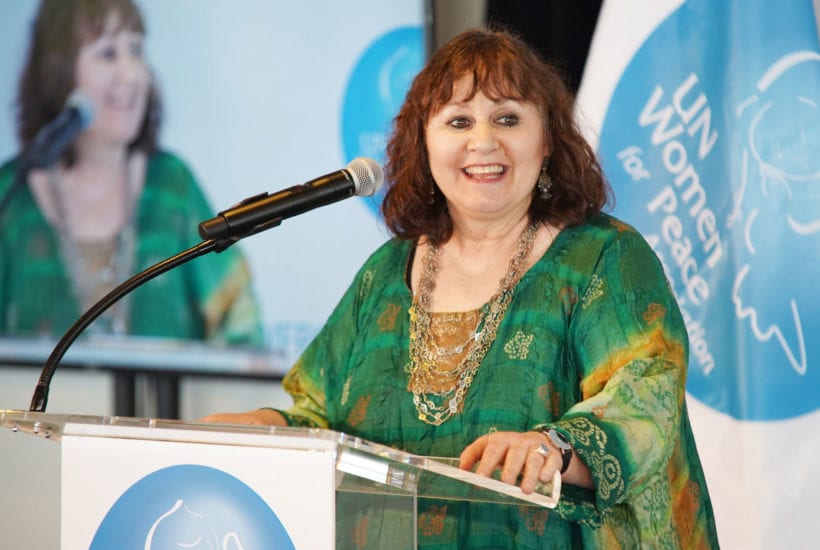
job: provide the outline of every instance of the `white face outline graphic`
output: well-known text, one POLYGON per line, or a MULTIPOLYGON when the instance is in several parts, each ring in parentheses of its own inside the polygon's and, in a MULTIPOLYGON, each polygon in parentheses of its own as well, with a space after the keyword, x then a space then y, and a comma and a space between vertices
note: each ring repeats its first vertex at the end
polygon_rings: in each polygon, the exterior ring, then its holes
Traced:
POLYGON ((768 68, 756 84, 758 92, 741 103, 735 113, 738 119, 750 117, 740 156, 742 178, 733 198, 733 208, 726 223, 729 227, 742 222, 743 243, 748 256, 735 277, 732 296, 737 317, 748 321, 749 327, 757 341, 765 342, 774 338, 782 348, 791 367, 800 375, 806 374, 808 360, 798 302, 793 296, 785 296, 794 326, 790 328, 791 339, 782 328, 766 319, 765 313, 761 313, 754 298, 741 297, 746 276, 754 277, 754 264, 760 264, 758 243, 763 244, 768 229, 774 225, 785 225, 782 233, 792 233, 795 239, 808 239, 807 254, 815 249, 820 231, 820 219, 812 208, 804 209, 806 203, 816 203, 820 197, 820 157, 811 145, 820 142, 820 97, 817 89, 796 88, 788 81, 806 71, 816 71, 820 62, 820 53, 813 51, 796 51, 781 57, 768 68))
MULTIPOLYGON (((194 549, 244 550, 237 534, 233 532, 226 533, 221 541, 213 527, 204 516, 189 509, 180 498, 171 508, 160 516, 154 523, 146 536, 145 545, 146 550, 152 550, 158 530, 162 529, 164 524, 172 523, 176 525, 170 529, 175 536, 181 536, 183 532, 191 540, 177 540, 173 542, 181 548, 194 549)), ((167 541, 158 542, 159 547, 166 547, 167 541)))

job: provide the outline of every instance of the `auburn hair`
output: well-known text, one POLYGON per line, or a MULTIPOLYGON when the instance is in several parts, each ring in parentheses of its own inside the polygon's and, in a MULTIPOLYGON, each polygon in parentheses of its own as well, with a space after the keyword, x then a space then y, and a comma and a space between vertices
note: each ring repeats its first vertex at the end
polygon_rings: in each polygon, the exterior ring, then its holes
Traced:
MULTIPOLYGON (((75 72, 78 55, 83 45, 101 36, 105 30, 106 21, 113 14, 117 17, 118 29, 126 29, 145 35, 145 26, 142 16, 132 0, 42 0, 32 26, 27 58, 19 83, 17 101, 17 135, 22 150, 27 149, 40 129, 58 116, 76 85, 75 72)), ((129 146, 129 151, 140 150, 151 153, 155 148, 161 120, 161 103, 156 88, 152 83, 145 116, 138 134, 129 146)), ((69 165, 73 164, 75 154, 73 148, 69 146, 61 159, 69 165)))
POLYGON ((445 242, 452 234, 452 223, 445 200, 432 178, 425 138, 426 124, 452 97, 454 83, 464 77, 473 79, 467 101, 480 91, 490 99, 510 99, 532 103, 539 109, 547 142, 551 149, 548 171, 553 182, 550 198, 544 199, 535 190, 529 211, 530 221, 570 226, 579 224, 589 215, 600 211, 609 201, 610 191, 594 151, 582 135, 574 120, 574 99, 563 77, 556 68, 546 62, 528 45, 508 31, 496 29, 472 29, 463 32, 436 51, 413 81, 394 124, 387 146, 386 174, 389 186, 381 207, 387 227, 400 238, 415 239, 423 235, 434 244, 445 242))

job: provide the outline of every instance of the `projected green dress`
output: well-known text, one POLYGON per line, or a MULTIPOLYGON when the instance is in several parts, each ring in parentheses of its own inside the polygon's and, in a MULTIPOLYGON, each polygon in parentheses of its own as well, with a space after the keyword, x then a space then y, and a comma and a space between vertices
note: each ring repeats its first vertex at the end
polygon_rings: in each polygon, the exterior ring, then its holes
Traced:
MULTIPOLYGON (((262 344, 262 332, 258 307, 252 294, 248 267, 238 249, 230 248, 219 254, 213 253, 196 259, 166 273, 137 289, 126 298, 125 332, 133 335, 216 340, 233 343, 262 344)), ((16 194, 6 210, 0 216, 0 335, 17 337, 60 336, 77 320, 83 311, 70 272, 66 249, 54 227, 44 218, 28 188, 23 186, 16 194)), ((198 223, 211 217, 212 213, 193 175, 183 162, 171 154, 159 152, 149 156, 143 190, 138 198, 133 225, 133 256, 129 275, 174 255, 200 242, 198 223)), ((11 184, 17 164, 11 160, 0 168, 0 194, 4 194, 11 184)))

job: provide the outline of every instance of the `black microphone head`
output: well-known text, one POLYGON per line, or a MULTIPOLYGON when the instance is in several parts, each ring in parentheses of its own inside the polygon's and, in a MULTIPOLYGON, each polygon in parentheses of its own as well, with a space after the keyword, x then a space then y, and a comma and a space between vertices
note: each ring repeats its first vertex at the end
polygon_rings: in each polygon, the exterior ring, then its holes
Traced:
POLYGON ((384 173, 380 164, 371 158, 360 157, 351 161, 346 168, 352 177, 355 188, 355 195, 360 196, 372 196, 380 189, 384 181, 384 173))
POLYGON ((25 154, 25 160, 27 168, 46 168, 58 161, 72 141, 91 123, 93 116, 93 103, 87 96, 78 90, 74 90, 67 99, 64 108, 56 118, 41 128, 34 137, 25 154))
POLYGON ((93 119, 94 111, 93 105, 90 99, 80 90, 74 90, 70 95, 66 101, 66 108, 70 108, 75 110, 79 116, 82 129, 87 128, 93 119))

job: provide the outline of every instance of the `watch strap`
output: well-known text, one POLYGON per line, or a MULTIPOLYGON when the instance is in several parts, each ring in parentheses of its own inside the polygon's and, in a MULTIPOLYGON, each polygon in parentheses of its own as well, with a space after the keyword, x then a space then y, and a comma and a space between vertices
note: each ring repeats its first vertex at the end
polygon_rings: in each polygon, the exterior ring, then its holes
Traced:
POLYGON ((541 428, 536 430, 546 436, 555 447, 560 451, 562 459, 562 464, 560 472, 563 475, 569 467, 573 455, 573 451, 571 445, 565 436, 553 429, 541 428))

